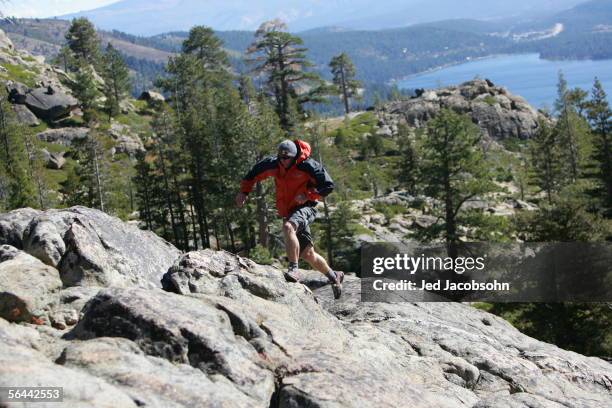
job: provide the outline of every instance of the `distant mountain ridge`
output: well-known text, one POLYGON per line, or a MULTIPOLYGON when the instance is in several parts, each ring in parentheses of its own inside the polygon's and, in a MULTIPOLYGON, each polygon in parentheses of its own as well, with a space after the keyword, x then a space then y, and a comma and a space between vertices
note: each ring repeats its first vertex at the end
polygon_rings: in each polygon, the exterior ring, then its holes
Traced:
POLYGON ((222 0, 161 0, 154 2, 146 0, 123 0, 107 6, 61 17, 86 16, 102 29, 110 30, 115 29, 137 35, 152 35, 165 32, 186 30, 197 24, 208 25, 217 30, 255 30, 262 21, 278 17, 288 22, 291 31, 302 31, 325 26, 339 26, 351 29, 381 29, 454 18, 495 19, 528 15, 551 14, 579 4, 585 0, 516 0, 512 2, 493 2, 485 0, 464 0, 460 2, 453 0, 389 0, 374 3, 370 0, 330 0, 323 2, 316 0, 269 0, 263 3, 243 0, 229 2, 222 0))
MULTIPOLYGON (((488 21, 469 19, 452 19, 414 25, 407 27, 374 31, 368 30, 350 30, 337 26, 320 27, 298 33, 308 49, 308 56, 315 64, 314 68, 324 75, 329 75, 328 63, 332 56, 343 51, 348 53, 356 65, 359 79, 368 84, 381 84, 426 70, 497 54, 538 53, 545 59, 604 59, 612 57, 612 0, 593 0, 555 14, 527 21, 511 19, 488 21)), ((175 31, 148 37, 142 37, 115 31, 98 30, 104 44, 109 41, 125 55, 130 68, 139 73, 138 83, 143 83, 135 92, 151 85, 156 76, 163 74, 163 65, 171 54, 180 51, 182 43, 188 35, 188 31, 175 31)), ((69 25, 68 21, 56 19, 0 19, 0 28, 6 31, 17 46, 39 55, 53 56, 64 41, 64 35, 69 25)), ((230 55, 236 72, 245 72, 249 69, 240 58, 253 39, 254 31, 217 31, 230 55)))

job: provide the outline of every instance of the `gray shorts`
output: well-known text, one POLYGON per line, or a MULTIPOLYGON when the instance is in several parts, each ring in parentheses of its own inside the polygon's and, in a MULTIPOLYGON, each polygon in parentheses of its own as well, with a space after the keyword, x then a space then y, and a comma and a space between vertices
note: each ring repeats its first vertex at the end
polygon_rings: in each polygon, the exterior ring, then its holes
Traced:
POLYGON ((317 214, 316 209, 310 206, 301 206, 303 207, 298 207, 285 219, 293 224, 296 229, 296 233, 300 247, 300 255, 308 245, 314 245, 311 231, 309 226, 315 219, 317 214))

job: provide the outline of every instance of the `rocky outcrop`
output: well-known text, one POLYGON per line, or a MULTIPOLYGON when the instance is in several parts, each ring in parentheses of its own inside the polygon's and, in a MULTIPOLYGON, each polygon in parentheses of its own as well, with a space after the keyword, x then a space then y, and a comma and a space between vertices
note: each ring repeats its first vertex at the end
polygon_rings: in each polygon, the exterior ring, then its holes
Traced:
POLYGON ((78 102, 73 96, 69 95, 64 87, 60 85, 57 78, 50 79, 45 77, 45 79, 39 82, 40 87, 32 89, 21 83, 12 81, 6 81, 6 87, 9 101, 14 104, 19 105, 24 105, 23 108, 32 113, 38 118, 49 121, 54 121, 69 116, 72 111, 77 108, 78 102))
MULTIPOLYGON (((23 387, 63 387, 63 405, 74 407, 138 407, 139 405, 129 396, 108 382, 79 370, 67 368, 56 363, 41 351, 43 344, 47 340, 37 329, 12 324, 0 319, 0 368, 0 387, 7 387, 19 384, 23 387)), ((40 403, 44 406, 49 404, 40 403)))
POLYGON ((42 149, 41 153, 42 153, 44 163, 45 163, 46 167, 50 169, 57 170, 62 169, 66 162, 65 156, 64 158, 65 152, 54 152, 52 153, 45 149, 42 149))
POLYGON ((78 106, 78 101, 73 97, 56 89, 51 86, 43 88, 38 88, 30 90, 26 95, 25 104, 36 116, 44 120, 53 121, 70 115, 71 111, 78 106))
POLYGON ((499 140, 514 137, 524 139, 531 138, 538 129, 538 120, 546 118, 531 107, 522 97, 511 94, 504 88, 496 86, 491 81, 475 79, 456 86, 418 92, 416 97, 408 100, 393 102, 385 105, 383 114, 391 115, 385 121, 393 123, 393 117, 400 118, 411 126, 422 127, 442 108, 450 108, 460 113, 469 115, 475 123, 488 138, 499 140))
POLYGON ((23 248, 23 244, 22 240, 24 231, 32 219, 41 213, 41 211, 28 208, 21 208, 23 209, 14 210, 7 213, 0 214, 0 245, 10 245, 19 248, 23 248))
POLYGON ((13 244, 48 265, 58 269, 64 286, 128 286, 161 287, 161 277, 179 255, 179 251, 168 243, 149 232, 140 230, 102 212, 82 207, 73 207, 65 210, 50 210, 34 214, 29 210, 19 210, 0 215, 0 244, 13 244), (27 227, 21 229, 27 221, 27 227))
POLYGON ((89 128, 81 127, 83 128, 69 128, 49 129, 44 131, 37 134, 37 138, 42 141, 58 144, 65 146, 70 146, 72 142, 79 139, 83 139, 87 137, 89 133, 89 128))
MULTIPOLYGON (((585 357, 527 337, 500 318, 461 303, 360 303, 360 279, 347 275, 342 299, 335 302, 323 275, 307 271, 307 286, 285 282, 281 271, 223 251, 204 250, 180 255, 163 277, 163 288, 109 284, 100 285, 103 279, 82 280, 81 285, 59 291, 59 305, 49 314, 52 320, 55 310, 77 310, 77 325, 17 325, 0 319, 0 387, 17 380, 21 386, 48 385, 64 386, 66 402, 88 406, 121 406, 180 407, 203 406, 260 407, 361 407, 375 405, 389 407, 608 407, 611 403, 612 377, 609 363, 601 359, 585 357)), ((65 211, 80 219, 78 225, 87 223, 104 237, 111 232, 127 234, 120 223, 106 220, 107 227, 98 226, 101 216, 80 208, 65 211)), ((64 231, 67 218, 50 211, 41 213, 56 231, 64 231)), ((100 247, 90 247, 82 256, 98 257, 118 250, 116 241, 100 247)), ((126 262, 134 262, 144 254, 131 247, 125 252, 126 262)), ((156 237, 145 235, 134 237, 141 247, 151 246, 156 237)), ((20 251, 11 248, 6 257, 14 259, 20 251)), ((40 230, 41 241, 51 242, 40 230)))
POLYGON ((145 150, 144 146, 139 137, 131 132, 129 127, 115 122, 112 122, 109 133, 115 142, 114 153, 124 153, 133 156, 140 152, 144 152, 145 150))
POLYGON ((12 50, 14 49, 14 45, 10 39, 3 30, 0 30, 0 49, 12 50))
POLYGON ((161 94, 158 92, 150 90, 147 90, 142 92, 138 99, 141 100, 146 101, 150 103, 162 103, 165 101, 165 97, 161 94))
MULTIPOLYGON (((430 384, 434 390, 446 383, 447 389, 441 393, 455 398, 455 406, 492 407, 555 406, 588 407, 593 406, 602 407, 611 402, 612 377, 610 373, 610 364, 603 360, 585 357, 533 339, 520 333, 504 320, 459 303, 401 303, 397 304, 375 303, 360 303, 357 296, 348 296, 338 303, 325 296, 322 302, 353 334, 367 338, 377 337, 394 349, 394 343, 406 354, 412 356, 407 364, 410 379, 415 383, 430 384), (456 386, 470 391, 460 393, 456 386)), ((350 277, 346 290, 357 294, 360 288, 358 281, 350 277)), ((314 290, 317 295, 326 288, 314 290)))
POLYGON ((29 88, 25 85, 18 82, 12 81, 7 81, 5 86, 8 94, 9 101, 15 104, 25 104, 26 98, 29 88))
MULTIPOLYGON (((397 190, 377 197, 351 201, 351 207, 359 215, 358 224, 364 227, 368 231, 355 236, 355 243, 356 247, 365 242, 375 242, 379 241, 394 242, 402 242, 408 239, 414 239, 415 234, 420 230, 426 229, 437 223, 443 222, 443 216, 440 209, 444 207, 441 202, 430 197, 422 195, 414 196, 405 191, 397 190), (393 211, 385 211, 386 207, 393 211)), ((539 209, 535 204, 515 199, 512 193, 503 193, 493 194, 485 198, 474 198, 465 202, 461 208, 465 210, 475 210, 491 215, 508 217, 516 214, 521 211, 531 211, 539 209)), ((464 227, 460 227, 459 231, 461 240, 470 240, 472 231, 464 227)), ((335 206, 330 206, 331 211, 335 210, 335 206)))
POLYGON ((12 108, 15 114, 18 123, 23 124, 29 126, 36 126, 40 125, 40 121, 38 119, 26 106, 22 105, 12 105, 12 108))
POLYGON ((1 245, 0 250, 0 317, 13 321, 24 321, 29 322, 34 318, 43 314, 43 309, 48 309, 53 305, 59 303, 59 292, 62 286, 58 271, 44 264, 39 260, 26 253, 8 245, 1 245))

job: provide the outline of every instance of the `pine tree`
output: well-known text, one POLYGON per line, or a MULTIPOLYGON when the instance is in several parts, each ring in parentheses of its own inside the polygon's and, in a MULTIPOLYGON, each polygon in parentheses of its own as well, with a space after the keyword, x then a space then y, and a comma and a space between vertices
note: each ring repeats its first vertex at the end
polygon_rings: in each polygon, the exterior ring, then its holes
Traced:
POLYGON ((195 26, 190 30, 188 38, 184 42, 182 46, 183 54, 193 56, 199 64, 199 72, 206 83, 209 86, 218 81, 228 80, 230 71, 229 64, 229 59, 226 52, 222 49, 223 44, 221 40, 214 35, 214 31, 209 27, 199 26, 195 26))
POLYGON ((275 107, 280 119, 281 127, 287 131, 297 124, 296 114, 300 111, 306 102, 323 102, 322 94, 327 92, 322 80, 316 73, 305 71, 313 65, 306 57, 302 39, 285 31, 287 26, 279 20, 275 20, 262 24, 255 34, 255 40, 247 50, 247 54, 253 56, 250 62, 256 64, 254 71, 267 76, 267 87, 273 98, 275 107))
POLYGON ((81 62, 78 69, 72 88, 74 96, 79 100, 81 108, 83 112, 85 121, 89 123, 95 120, 96 116, 97 101, 101 93, 98 91, 96 82, 94 78, 93 69, 91 66, 81 62))
POLYGON ((402 159, 399 164, 398 180, 401 186, 406 187, 409 193, 414 195, 417 191, 418 178, 418 155, 416 150, 414 141, 410 134, 408 127, 404 124, 400 124, 398 127, 398 139, 402 159))
POLYGON ((538 211, 519 213, 515 219, 516 228, 523 240, 530 242, 575 242, 604 241, 612 231, 608 230, 600 216, 588 212, 587 204, 583 197, 573 193, 564 195, 554 201, 553 205, 542 206, 538 211))
POLYGON ((576 99, 575 92, 573 99, 571 91, 567 90, 567 82, 560 70, 558 85, 558 97, 554 104, 558 117, 555 129, 557 140, 560 145, 563 149, 564 161, 567 165, 571 182, 575 182, 581 177, 588 158, 590 154, 590 148, 588 130, 588 126, 583 118, 576 112, 576 106, 582 103, 576 99))
POLYGON ((347 54, 343 52, 337 56, 333 57, 329 64, 333 77, 332 81, 337 88, 337 92, 341 95, 344 105, 346 115, 350 114, 349 99, 358 96, 358 90, 361 85, 355 78, 356 73, 354 65, 347 54))
POLYGON ((105 107, 110 117, 117 116, 120 112, 120 103, 129 93, 131 87, 129 71, 120 53, 109 43, 104 54, 102 61, 102 76, 105 82, 104 87, 104 94, 106 98, 105 107))
POLYGON ((155 177, 153 173, 153 165, 150 160, 148 160, 146 152, 138 151, 136 154, 136 163, 135 167, 136 173, 133 179, 133 182, 136 187, 136 198, 139 215, 140 220, 144 221, 146 228, 151 231, 155 231, 153 219, 154 207, 154 201, 152 191, 155 184, 155 177))
POLYGON ((32 175, 28 170, 29 157, 24 142, 27 130, 17 122, 10 105, 7 101, 6 94, 0 92, 0 182, 0 205, 7 209, 12 209, 24 207, 39 207, 32 175))
POLYGON ((189 250, 189 241, 185 210, 179 179, 179 173, 182 171, 177 167, 181 161, 178 152, 179 144, 177 138, 178 131, 172 117, 171 111, 167 108, 162 108, 154 120, 152 125, 155 135, 151 142, 151 146, 155 148, 154 152, 156 159, 157 168, 160 173, 163 189, 163 198, 170 216, 170 221, 173 234, 172 242, 178 247, 185 250, 189 250))
POLYGON ((79 165, 79 161, 76 161, 72 164, 68 164, 64 167, 67 174, 64 181, 60 182, 60 186, 58 191, 60 194, 62 204, 67 207, 70 207, 78 205, 90 205, 91 202, 88 198, 87 186, 83 182, 81 177, 83 170, 83 166, 79 165))
POLYGON ((170 59, 166 69, 169 75, 158 83, 173 95, 172 103, 180 129, 180 140, 181 148, 185 152, 184 163, 188 173, 183 180, 195 213, 194 215, 199 233, 199 239, 204 247, 210 247, 209 229, 211 218, 211 207, 215 205, 214 195, 210 193, 215 187, 212 175, 215 169, 214 165, 225 142, 219 128, 219 104, 231 87, 229 71, 227 64, 228 57, 221 48, 221 43, 207 27, 196 27, 190 31, 189 38, 183 43, 183 52, 178 56, 170 59))
POLYGON ((591 124, 593 134, 596 138, 595 143, 595 158, 599 165, 598 177, 601 182, 605 208, 612 208, 612 142, 611 138, 612 122, 612 112, 607 100, 607 96, 599 79, 595 78, 591 99, 587 105, 587 115, 591 124))
POLYGON ((107 175, 108 171, 107 166, 108 159, 106 155, 98 133, 96 129, 91 129, 86 138, 74 140, 71 147, 71 155, 73 156, 75 163, 66 169, 68 173, 67 178, 61 185, 60 192, 63 198, 62 201, 65 206, 82 205, 106 211, 106 191, 107 175))
POLYGON ((356 270, 358 261, 359 251, 355 249, 353 238, 356 233, 355 225, 359 215, 351 208, 350 203, 346 201, 342 201, 337 206, 336 210, 331 213, 331 231, 332 229, 331 240, 332 256, 329 260, 331 267, 342 270, 356 270))
POLYGON ((95 67, 98 65, 99 59, 99 41, 94 26, 87 18, 82 17, 73 19, 70 27, 65 36, 67 43, 67 45, 72 52, 75 58, 95 67))
POLYGON ((466 201, 495 190, 491 174, 480 145, 481 136, 478 129, 468 117, 460 115, 448 109, 443 109, 436 117, 429 121, 426 135, 421 139, 418 147, 420 155, 419 166, 420 179, 424 185, 425 194, 439 200, 443 203, 444 215, 443 213, 444 224, 440 231, 433 227, 429 232, 430 237, 436 237, 441 234, 449 245, 449 256, 456 256, 454 244, 458 242, 459 216, 462 206, 466 201))
POLYGON ((44 180, 44 176, 42 152, 36 146, 33 140, 35 137, 29 129, 25 129, 23 137, 26 156, 28 159, 28 176, 33 183, 36 189, 37 203, 38 208, 45 209, 47 208, 47 197, 48 193, 46 184, 44 180))
MULTIPOLYGON (((251 146, 246 156, 248 163, 254 163, 260 161, 273 150, 278 142, 283 139, 282 129, 280 128, 279 119, 265 95, 258 93, 248 105, 251 116, 250 125, 252 129, 246 132, 247 138, 245 142, 245 146, 251 146)), ((255 218, 257 221, 257 242, 268 249, 270 242, 270 223, 272 219, 274 205, 272 201, 271 184, 269 183, 265 186, 261 183, 257 183, 251 197, 255 204, 255 218)), ((243 220, 243 224, 247 224, 248 220, 243 220)), ((249 169, 241 169, 245 172, 249 169)), ((245 174, 240 173, 241 176, 245 174)))
POLYGON ((531 141, 530 146, 531 158, 534 176, 534 182, 542 191, 546 192, 548 203, 552 204, 554 196, 564 187, 569 184, 569 179, 568 175, 562 147, 560 143, 556 129, 550 127, 547 121, 540 120, 538 130, 531 141))
POLYGON ((66 72, 69 72, 75 69, 76 65, 76 60, 70 48, 67 45, 60 48, 58 55, 54 58, 53 63, 58 66, 66 72))

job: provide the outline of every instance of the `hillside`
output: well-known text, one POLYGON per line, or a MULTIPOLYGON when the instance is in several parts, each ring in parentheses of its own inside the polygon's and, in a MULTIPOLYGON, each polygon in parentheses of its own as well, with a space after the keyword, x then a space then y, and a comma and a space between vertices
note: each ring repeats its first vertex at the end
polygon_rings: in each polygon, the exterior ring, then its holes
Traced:
MULTIPOLYGON (((0 79, 2 83, 3 93, 8 100, 17 120, 37 151, 33 155, 42 161, 41 177, 46 187, 45 195, 46 199, 45 206, 52 207, 60 205, 61 199, 60 189, 77 162, 73 151, 76 145, 86 139, 94 131, 98 132, 105 152, 111 159, 108 169, 110 182, 114 189, 118 189, 111 200, 117 203, 129 199, 132 171, 135 155, 144 149, 142 140, 150 136, 151 131, 150 122, 152 118, 146 102, 134 100, 123 101, 121 105, 121 114, 95 129, 87 128, 79 105, 79 101, 72 96, 71 86, 74 82, 74 74, 69 74, 42 61, 41 57, 34 57, 26 51, 17 49, 5 34, 0 30, 0 79)), ((126 218, 129 211, 127 207, 121 215, 126 218)))
MULTIPOLYGON (((548 15, 527 19, 515 17, 492 21, 469 19, 442 20, 400 28, 371 31, 346 30, 335 27, 313 29, 299 33, 308 49, 308 56, 315 64, 314 68, 329 79, 328 63, 339 51, 346 51, 356 65, 358 79, 366 83, 368 91, 366 100, 371 103, 373 88, 409 75, 486 56, 508 53, 539 53, 542 58, 559 59, 601 59, 612 58, 612 51, 608 45, 612 40, 612 32, 607 28, 612 26, 612 0, 596 0, 580 4, 573 8, 548 15)), ((124 54, 130 67, 143 85, 134 91, 135 95, 151 86, 155 78, 163 74, 163 65, 169 56, 180 51, 181 42, 187 37, 187 31, 174 31, 149 37, 140 37, 116 31, 99 30, 99 35, 103 44, 109 41, 124 54)), ((63 41, 69 22, 55 19, 3 19, 0 26, 18 46, 36 55, 53 56, 63 41)), ((232 64, 237 72, 248 71, 241 57, 253 39, 253 31, 217 31, 231 57, 232 64)), ((120 2, 108 7, 123 7, 128 3, 120 2)))
MULTIPOLYGON (((500 143, 510 140, 531 138, 537 129, 538 113, 523 100, 486 81, 475 81, 456 88, 428 92, 418 97, 385 105, 377 113, 369 112, 353 115, 351 120, 332 127, 333 119, 327 122, 331 125, 324 134, 330 147, 322 152, 330 169, 341 177, 349 199, 371 198, 372 185, 363 182, 360 175, 369 171, 369 163, 379 163, 379 174, 370 179, 377 184, 374 196, 397 187, 397 165, 400 159, 399 123, 415 128, 425 125, 428 119, 434 116, 439 92, 442 103, 473 116, 473 121, 479 123, 487 139, 500 143), (375 135, 381 138, 382 148, 363 157, 368 135, 375 135), (349 170, 337 165, 338 149, 348 149, 353 164, 349 170), (339 143, 341 132, 343 141, 339 143)), ((29 54, 5 49, 4 78, 11 81, 7 87, 14 103, 13 107, 28 117, 37 147, 46 153, 44 177, 49 186, 47 207, 55 207, 61 203, 60 188, 76 162, 70 152, 73 144, 87 136, 92 130, 87 128, 66 84, 72 79, 60 70, 43 63, 33 61, 29 54), (54 84, 57 96, 61 94, 70 100, 56 119, 36 111, 36 106, 28 103, 27 95, 37 92, 41 97, 50 98, 42 84, 54 84), (17 60, 5 60, 12 54, 22 56, 17 60)), ((150 139, 153 114, 146 102, 131 100, 124 104, 124 112, 97 131, 102 135, 109 153, 110 165, 108 179, 114 192, 110 203, 123 218, 131 217, 135 208, 132 199, 133 189, 131 178, 134 174, 135 154, 145 151, 143 142, 150 139)), ((408 212, 401 222, 411 226, 413 216, 430 216, 422 212, 408 212)), ((363 223, 368 226, 362 233, 376 234, 380 229, 377 224, 363 223)), ((500 166, 511 158, 503 149, 499 149, 500 166)), ((498 201, 503 203, 514 198, 509 194, 498 201)), ((492 198, 489 207, 497 208, 498 200, 492 198)), ((502 210, 503 215, 514 214, 514 209, 502 210)), ((501 170, 500 179, 507 178, 507 170, 501 170)), ((378 212, 387 210, 372 203, 369 207, 376 207, 378 212)), ((398 230, 405 235, 412 228, 398 230)))

